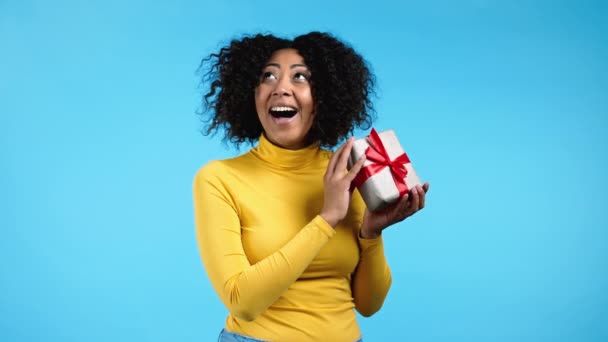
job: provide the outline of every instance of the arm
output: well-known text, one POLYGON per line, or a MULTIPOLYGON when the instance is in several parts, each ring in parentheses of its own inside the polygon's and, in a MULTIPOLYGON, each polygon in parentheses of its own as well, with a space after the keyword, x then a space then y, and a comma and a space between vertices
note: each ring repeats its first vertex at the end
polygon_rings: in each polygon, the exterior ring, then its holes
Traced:
POLYGON ((364 239, 360 237, 358 239, 361 251, 360 260, 352 280, 353 294, 356 309, 363 316, 368 317, 377 312, 383 304, 391 285, 392 279, 391 273, 384 254, 384 250, 382 238, 378 237, 374 239, 364 239))
POLYGON ((206 167, 199 172, 195 178, 193 186, 195 220, 198 244, 206 271, 215 290, 226 307, 234 316, 247 321, 253 320, 274 303, 303 272, 325 244, 336 232, 318 215, 286 244, 274 253, 254 265, 250 264, 243 250, 240 221, 232 198, 215 174, 206 167))
POLYGON ((422 187, 418 186, 410 191, 411 195, 407 194, 399 201, 393 205, 379 212, 370 212, 366 208, 358 238, 361 249, 360 261, 353 279, 353 294, 357 310, 364 316, 370 316, 380 309, 389 290, 392 278, 385 258, 381 234, 384 229, 412 215, 424 207, 425 203, 425 195, 429 188, 429 184, 425 183, 422 187))

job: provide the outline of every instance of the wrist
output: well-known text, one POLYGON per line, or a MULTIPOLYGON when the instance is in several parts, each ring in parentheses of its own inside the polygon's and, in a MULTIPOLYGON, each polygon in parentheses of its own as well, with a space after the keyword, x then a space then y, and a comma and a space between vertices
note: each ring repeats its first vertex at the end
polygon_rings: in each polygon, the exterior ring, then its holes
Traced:
POLYGON ((380 237, 381 235, 381 231, 378 232, 372 231, 365 226, 362 226, 359 232, 359 237, 363 239, 376 239, 380 237))
POLYGON ((333 215, 322 212, 319 215, 331 226, 334 228, 336 227, 339 222, 340 221, 333 216, 333 215))

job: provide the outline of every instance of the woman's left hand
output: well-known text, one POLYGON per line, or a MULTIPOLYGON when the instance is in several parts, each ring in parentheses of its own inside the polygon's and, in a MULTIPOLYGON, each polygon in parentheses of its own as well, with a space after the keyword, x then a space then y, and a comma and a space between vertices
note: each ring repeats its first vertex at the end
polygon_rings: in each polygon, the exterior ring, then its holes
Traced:
POLYGON ((396 203, 382 210, 376 212, 372 212, 366 209, 363 220, 360 232, 361 237, 365 239, 370 239, 377 238, 385 228, 403 220, 424 208, 426 192, 429 190, 430 184, 426 183, 422 186, 419 185, 411 189, 409 193, 405 195, 396 203))

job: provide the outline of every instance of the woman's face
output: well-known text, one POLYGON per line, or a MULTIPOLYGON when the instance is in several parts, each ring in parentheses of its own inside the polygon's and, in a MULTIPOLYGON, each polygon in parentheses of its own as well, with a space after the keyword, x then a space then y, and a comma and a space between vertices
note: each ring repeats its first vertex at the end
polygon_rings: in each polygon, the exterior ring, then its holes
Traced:
POLYGON ((313 123, 315 113, 310 81, 310 72, 303 59, 295 49, 282 49, 274 52, 263 69, 259 84, 255 90, 255 101, 257 113, 267 138, 276 145, 289 149, 298 149, 306 146, 306 137, 313 123))

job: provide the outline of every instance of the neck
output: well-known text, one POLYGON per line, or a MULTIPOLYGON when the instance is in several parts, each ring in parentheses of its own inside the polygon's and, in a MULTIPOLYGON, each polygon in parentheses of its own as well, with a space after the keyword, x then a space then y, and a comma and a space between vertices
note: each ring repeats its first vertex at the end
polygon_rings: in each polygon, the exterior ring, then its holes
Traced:
POLYGON ((310 163, 319 156, 320 147, 318 143, 309 144, 300 148, 288 148, 280 146, 269 140, 265 134, 262 134, 260 138, 258 146, 252 150, 252 153, 261 159, 277 167, 289 169, 296 169, 304 167, 310 163))

